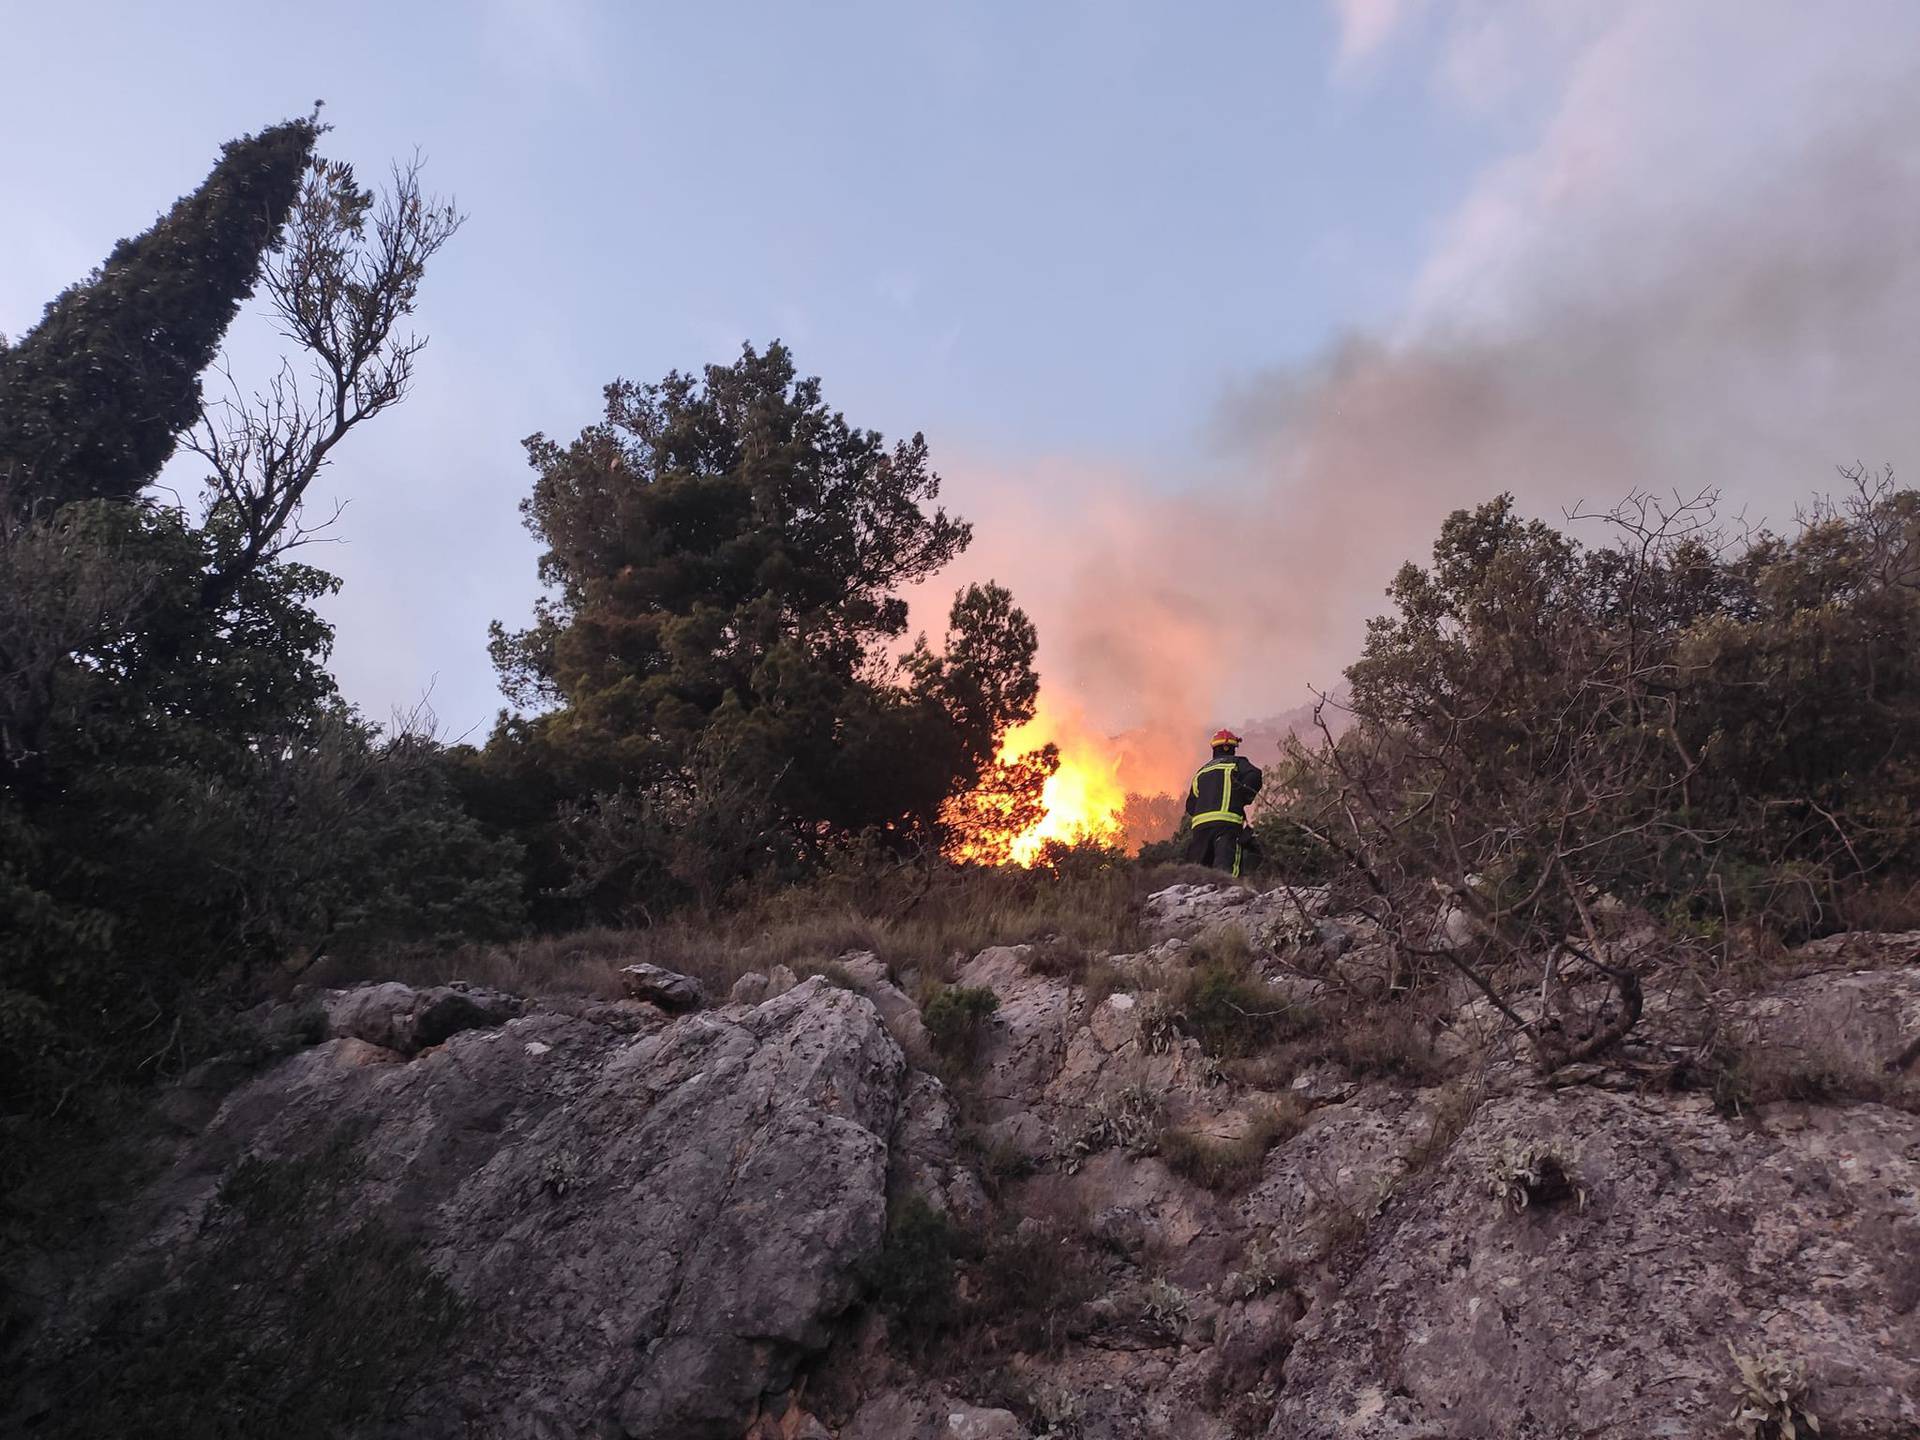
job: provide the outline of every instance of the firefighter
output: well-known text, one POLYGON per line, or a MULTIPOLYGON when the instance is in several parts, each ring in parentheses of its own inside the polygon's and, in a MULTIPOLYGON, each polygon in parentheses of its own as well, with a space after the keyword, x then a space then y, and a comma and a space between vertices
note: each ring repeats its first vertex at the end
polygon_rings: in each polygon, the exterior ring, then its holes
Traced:
POLYGON ((1186 854, 1187 861, 1240 875, 1247 852, 1245 808, 1261 789, 1263 778, 1261 770, 1236 752, 1242 738, 1223 728, 1212 736, 1212 759, 1195 774, 1184 810, 1190 822, 1190 837, 1186 854))

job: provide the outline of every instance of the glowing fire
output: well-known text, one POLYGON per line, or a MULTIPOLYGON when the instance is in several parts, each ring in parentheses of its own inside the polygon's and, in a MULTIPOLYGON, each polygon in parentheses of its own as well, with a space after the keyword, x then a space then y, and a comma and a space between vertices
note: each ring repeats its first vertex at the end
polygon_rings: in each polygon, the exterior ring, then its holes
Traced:
MULTIPOLYGON (((1121 818, 1128 792, 1119 775, 1123 757, 1118 744, 1089 725, 1076 709, 1042 701, 1033 719, 1007 733, 998 755, 1002 761, 1013 761, 1050 743, 1057 747, 1060 759, 1058 770, 1046 780, 1041 796, 1042 813, 1039 819, 1011 838, 1010 860, 1021 865, 1033 865, 1047 841, 1079 842, 1092 839, 1116 845, 1123 837, 1121 818)), ((955 858, 980 858, 963 850, 955 858)))

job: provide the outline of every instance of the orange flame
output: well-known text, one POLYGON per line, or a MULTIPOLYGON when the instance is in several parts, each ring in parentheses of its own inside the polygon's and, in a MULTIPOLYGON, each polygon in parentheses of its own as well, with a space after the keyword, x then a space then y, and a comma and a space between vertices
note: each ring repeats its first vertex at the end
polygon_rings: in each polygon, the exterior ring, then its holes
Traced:
POLYGON ((1018 758, 1051 743, 1057 747, 1060 759, 1057 771, 1046 780, 1041 796, 1042 813, 1039 819, 1011 838, 1010 860, 1025 867, 1035 864, 1048 841, 1122 843, 1122 815, 1128 794, 1119 774, 1124 756, 1116 741, 1093 728, 1075 706, 1064 707, 1042 700, 1033 719, 1006 733, 998 755, 1004 761, 1018 758))

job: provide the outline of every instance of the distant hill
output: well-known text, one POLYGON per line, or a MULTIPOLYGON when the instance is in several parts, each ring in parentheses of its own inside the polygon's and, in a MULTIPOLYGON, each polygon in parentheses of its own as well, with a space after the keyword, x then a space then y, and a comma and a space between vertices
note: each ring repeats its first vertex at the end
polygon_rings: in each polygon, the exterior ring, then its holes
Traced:
MULTIPOLYGON (((1273 715, 1245 721, 1232 727, 1245 738, 1242 750, 1254 763, 1264 766, 1279 759, 1286 741, 1295 737, 1311 747, 1320 740, 1320 730, 1315 718, 1316 702, 1310 702, 1273 715)), ((1348 728, 1352 718, 1347 706, 1351 694, 1344 682, 1330 691, 1324 706, 1324 721, 1336 738, 1348 728)))

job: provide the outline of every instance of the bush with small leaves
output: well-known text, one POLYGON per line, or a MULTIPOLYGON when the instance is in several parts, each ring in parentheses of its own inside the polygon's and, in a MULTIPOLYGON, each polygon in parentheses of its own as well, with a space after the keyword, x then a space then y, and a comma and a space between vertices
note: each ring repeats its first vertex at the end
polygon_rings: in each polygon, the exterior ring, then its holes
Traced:
POLYGON ((282 1159, 245 1158, 225 1177, 175 1283, 129 1275, 133 1288, 48 1380, 69 1399, 39 1432, 60 1439, 135 1434, 155 1440, 239 1440, 269 1434, 295 1440, 322 1440, 343 1434, 408 1432, 424 1417, 426 1386, 477 1318, 429 1263, 416 1240, 377 1221, 355 1219, 352 1201, 363 1192, 363 1161, 353 1135, 341 1134, 309 1155, 282 1159))
POLYGON ((891 1317, 896 1335, 908 1349, 923 1349, 947 1332, 955 1312, 957 1252, 960 1240, 949 1218, 915 1194, 894 1207, 883 1246, 865 1273, 874 1303, 891 1317))
POLYGON ((992 990, 982 987, 953 986, 938 988, 921 1006, 921 1018, 936 1050, 946 1059, 965 1062, 972 1059, 987 1020, 998 1008, 998 998, 992 990))

